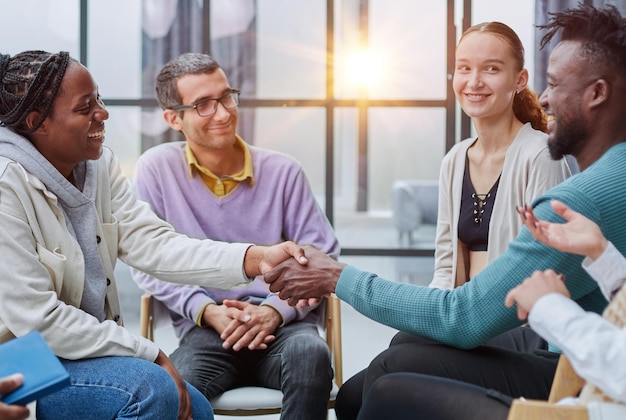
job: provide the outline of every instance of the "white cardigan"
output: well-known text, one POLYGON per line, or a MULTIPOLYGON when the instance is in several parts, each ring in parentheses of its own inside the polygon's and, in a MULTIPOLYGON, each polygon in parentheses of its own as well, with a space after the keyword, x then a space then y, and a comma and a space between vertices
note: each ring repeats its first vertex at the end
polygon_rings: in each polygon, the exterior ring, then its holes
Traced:
POLYGON ((97 190, 95 206, 99 217, 93 233, 98 239, 100 256, 109 282, 105 305, 107 320, 100 322, 94 317, 79 309, 84 285, 84 258, 80 247, 68 229, 63 212, 55 197, 39 179, 30 174, 18 163, 0 156, 0 266, 3 272, 0 281, 0 343, 35 329, 39 330, 57 355, 69 360, 103 356, 130 356, 154 361, 159 353, 157 345, 126 330, 123 326, 113 268, 118 257, 129 265, 169 282, 196 284, 208 287, 227 288, 248 283, 243 271, 243 259, 249 245, 225 243, 193 239, 175 232, 171 226, 157 217, 145 202, 139 201, 121 172, 114 154, 105 146, 102 157, 97 161, 97 190))
MULTIPOLYGON (((523 224, 516 210, 516 206, 530 203, 536 198, 572 174, 565 159, 555 161, 550 157, 547 145, 547 135, 532 128, 528 122, 519 131, 506 153, 489 227, 487 259, 488 264, 492 262, 506 250, 509 244, 517 235, 523 224)), ((467 149, 475 142, 477 138, 468 138, 455 145, 443 158, 439 180, 439 198, 435 253, 435 274, 430 286, 442 289, 451 289, 468 281, 469 271, 468 251, 458 238, 458 224, 467 149)))

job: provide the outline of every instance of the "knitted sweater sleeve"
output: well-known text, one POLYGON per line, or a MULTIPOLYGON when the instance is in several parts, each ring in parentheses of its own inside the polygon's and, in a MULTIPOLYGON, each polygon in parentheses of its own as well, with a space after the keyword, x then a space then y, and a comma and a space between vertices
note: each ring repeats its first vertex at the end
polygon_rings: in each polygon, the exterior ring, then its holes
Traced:
MULTIPOLYGON (((524 228, 506 252, 466 284, 453 290, 443 290, 390 281, 348 265, 341 274, 336 291, 337 295, 360 312, 377 321, 403 331, 432 339, 461 348, 474 348, 486 340, 523 323, 517 318, 515 309, 504 307, 504 299, 509 290, 521 282, 536 270, 552 269, 565 274, 567 284, 573 299, 590 308, 595 305, 596 312, 601 303, 607 304, 596 284, 581 267, 582 257, 561 253, 534 240, 528 230, 524 228)), ((545 195, 534 203, 535 212, 540 219, 555 222, 563 222, 552 210, 548 201, 553 197, 571 205, 575 204, 577 211, 582 211, 593 220, 599 217, 592 200, 574 189, 561 188, 551 196, 545 195)))
MULTIPOLYGON (((196 323, 198 322, 206 305, 215 302, 209 295, 205 288, 188 285, 179 285, 163 282, 141 271, 131 268, 132 275, 139 286, 148 291, 161 302, 171 311, 196 323)), ((166 162, 162 162, 155 157, 160 155, 144 155, 137 160, 134 184, 138 196, 149 204, 154 212, 161 218, 165 220, 164 198, 167 194, 160 188, 163 184, 159 179, 158 170, 160 165, 166 165, 166 162)))

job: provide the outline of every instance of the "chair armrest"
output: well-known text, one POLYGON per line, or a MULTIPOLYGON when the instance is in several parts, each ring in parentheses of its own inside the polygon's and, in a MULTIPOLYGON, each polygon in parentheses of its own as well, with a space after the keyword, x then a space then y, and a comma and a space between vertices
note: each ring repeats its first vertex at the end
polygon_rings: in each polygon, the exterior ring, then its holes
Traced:
POLYGON ((558 405, 544 401, 532 400, 523 400, 518 399, 514 400, 506 420, 589 420, 587 407, 581 406, 558 405))
POLYGON ((335 294, 331 294, 326 303, 325 323, 326 329, 326 340, 333 359, 334 375, 336 384, 340 387, 342 384, 342 341, 341 318, 341 311, 340 300, 335 294))
POLYGON ((140 308, 140 335, 154 342, 154 299, 151 294, 146 292, 142 295, 141 299, 140 308))
POLYGON ((550 392, 548 402, 555 403, 565 397, 576 396, 579 394, 584 384, 584 380, 575 372, 566 356, 565 355, 561 355, 558 362, 550 392))

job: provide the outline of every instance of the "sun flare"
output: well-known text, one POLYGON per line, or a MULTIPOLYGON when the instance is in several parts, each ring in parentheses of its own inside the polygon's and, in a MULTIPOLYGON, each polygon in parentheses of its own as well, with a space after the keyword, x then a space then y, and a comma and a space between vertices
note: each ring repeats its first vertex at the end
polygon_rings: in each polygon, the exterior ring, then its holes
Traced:
POLYGON ((361 50, 349 56, 346 60, 345 68, 346 72, 346 79, 355 84, 366 87, 371 85, 377 81, 380 75, 380 60, 376 60, 371 52, 367 50, 361 50))

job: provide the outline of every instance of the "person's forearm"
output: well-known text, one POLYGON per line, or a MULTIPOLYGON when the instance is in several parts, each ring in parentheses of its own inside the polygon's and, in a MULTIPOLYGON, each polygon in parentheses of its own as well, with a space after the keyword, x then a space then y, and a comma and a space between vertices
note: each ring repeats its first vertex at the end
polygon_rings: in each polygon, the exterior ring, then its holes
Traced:
POLYGON ((613 294, 619 290, 626 282, 626 260, 622 254, 615 248, 613 244, 609 242, 606 248, 602 254, 594 260, 587 258, 583 261, 583 267, 598 283, 605 297, 610 300, 613 294))
POLYGON ((260 268, 260 264, 263 258, 266 247, 262 246, 255 245, 251 245, 247 250, 244 257, 244 274, 249 278, 253 278, 257 276, 262 274, 260 268))
MULTIPOLYGON (((336 287, 337 296, 363 314, 379 322, 408 333, 418 335, 460 348, 472 348, 497 335, 522 324, 515 311, 505 307, 503 303, 508 292, 535 271, 551 268, 558 272, 565 273, 574 286, 570 291, 574 299, 579 299, 594 290, 597 285, 578 268, 582 257, 556 251, 533 240, 530 232, 523 230, 506 252, 462 287, 451 290, 443 290, 385 280, 371 273, 364 272, 353 267, 348 267, 342 272, 336 287)), ((602 302, 587 303, 586 309, 595 310, 602 302)), ((557 218, 542 211, 543 219, 557 218)))
POLYGON ((537 301, 529 316, 529 322, 532 328, 545 339, 562 350, 571 363, 573 368, 582 378, 595 384, 612 397, 626 402, 626 381, 622 372, 626 367, 622 356, 626 348, 626 330, 618 327, 596 313, 586 312, 574 302, 561 295, 554 294, 548 295, 537 301))
MULTIPOLYGON (((371 273, 360 271, 355 267, 349 266, 344 269, 337 284, 336 293, 338 297, 369 318, 398 330, 432 339, 459 348, 474 348, 489 338, 520 324, 511 314, 507 314, 504 305, 484 304, 492 308, 494 318, 488 319, 480 316, 481 311, 477 311, 465 298, 455 299, 448 298, 451 291, 386 280, 371 273), (456 316, 447 316, 452 313, 456 316)), ((503 296, 499 302, 504 301, 503 296)))

